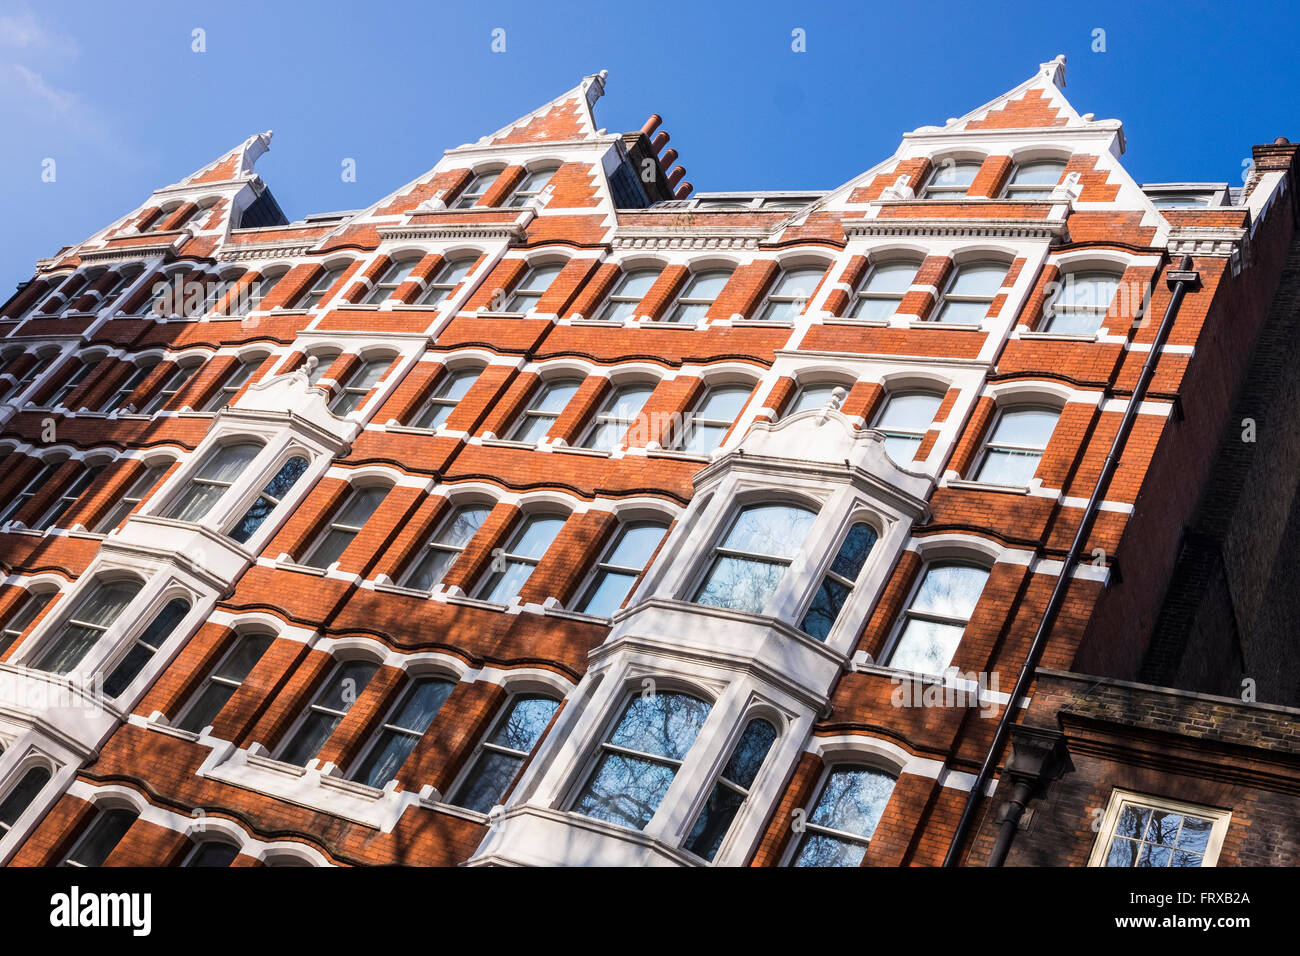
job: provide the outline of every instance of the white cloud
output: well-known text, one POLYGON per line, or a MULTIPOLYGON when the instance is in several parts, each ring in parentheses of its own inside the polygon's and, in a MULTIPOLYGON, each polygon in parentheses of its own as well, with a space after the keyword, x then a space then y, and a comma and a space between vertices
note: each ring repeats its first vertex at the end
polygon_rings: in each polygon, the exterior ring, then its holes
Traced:
POLYGON ((79 52, 79 48, 75 40, 63 34, 56 33, 45 26, 28 10, 20 13, 0 16, 0 47, 30 50, 45 53, 61 53, 68 59, 75 58, 79 52))

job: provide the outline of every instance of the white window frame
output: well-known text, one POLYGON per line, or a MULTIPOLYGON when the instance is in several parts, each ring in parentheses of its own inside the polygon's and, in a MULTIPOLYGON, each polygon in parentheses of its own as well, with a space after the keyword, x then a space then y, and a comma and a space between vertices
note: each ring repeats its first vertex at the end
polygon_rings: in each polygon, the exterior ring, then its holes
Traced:
POLYGON ((1105 812, 1100 822, 1098 836, 1095 842, 1087 866, 1104 868, 1115 833, 1120 814, 1125 805, 1134 805, 1156 810, 1194 816, 1210 820, 1212 826, 1206 849, 1202 859, 1202 868, 1215 868, 1232 816, 1231 810, 1217 809, 1123 789, 1115 788, 1112 792, 1105 812))

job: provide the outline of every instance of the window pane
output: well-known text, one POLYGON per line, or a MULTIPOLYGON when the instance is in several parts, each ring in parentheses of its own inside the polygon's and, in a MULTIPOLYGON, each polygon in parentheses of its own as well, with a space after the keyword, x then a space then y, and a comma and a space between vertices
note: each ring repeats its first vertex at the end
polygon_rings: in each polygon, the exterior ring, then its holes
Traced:
POLYGON ((692 829, 683 846, 687 850, 709 861, 713 860, 746 796, 736 790, 718 783, 713 788, 692 829))
POLYGON ((1042 409, 1018 409, 1002 413, 990 437, 990 443, 1024 445, 1043 448, 1048 444, 1060 414, 1056 410, 1042 409))
POLYGON ((816 517, 815 513, 807 509, 784 505, 759 505, 743 509, 721 543, 728 549, 755 555, 792 559, 798 551, 816 517))
POLYGON ((348 661, 343 664, 314 700, 317 705, 333 710, 346 713, 364 690, 371 678, 378 668, 376 664, 364 661, 348 661))
POLYGON ((949 290, 950 294, 976 296, 991 298, 1000 290, 1007 272, 1007 266, 1000 264, 977 264, 960 268, 957 276, 949 290))
POLYGON ((487 601, 500 604, 509 604, 513 598, 517 596, 533 571, 533 565, 517 562, 508 562, 507 567, 491 577, 482 598, 487 601))
POLYGON ((563 411, 579 387, 579 382, 566 381, 549 383, 543 387, 534 403, 529 406, 534 410, 546 412, 557 413, 563 411))
POLYGON ((761 613, 785 572, 784 564, 719 556, 715 561, 694 600, 699 604, 757 614, 761 613))
POLYGON ((692 277, 683 293, 683 298, 713 300, 719 295, 730 277, 731 273, 726 271, 713 271, 697 274, 692 277))
POLYGON ((912 609, 945 617, 967 620, 973 612, 988 576, 988 571, 982 568, 962 565, 933 566, 929 569, 911 605, 912 609))
POLYGON ((831 571, 850 580, 856 580, 877 538, 877 533, 868 525, 859 522, 851 527, 831 566, 831 571))
POLYGON ((633 298, 642 299, 648 292, 660 274, 658 270, 637 270, 623 275, 618 284, 613 294, 623 298, 633 298))
POLYGON ((793 863, 794 867, 856 867, 860 865, 867 849, 865 845, 833 838, 816 832, 806 832, 799 851, 793 863))
POLYGON ((882 772, 863 768, 837 768, 830 773, 809 819, 811 823, 870 839, 889 799, 895 784, 894 778, 882 772))
POLYGON ((929 429, 942 402, 942 396, 923 393, 896 394, 890 398, 881 415, 876 427, 881 430, 894 429, 923 432, 929 429))
POLYGON ((759 770, 777 736, 777 731, 771 723, 762 719, 754 719, 748 724, 722 774, 723 778, 747 790, 756 778, 759 770))
POLYGON ((821 408, 832 398, 835 389, 839 386, 832 383, 813 385, 801 387, 794 402, 785 416, 790 416, 802 412, 821 408))
POLYGON ((20 781, 0 803, 0 835, 6 833, 15 823, 51 778, 50 771, 44 767, 34 767, 26 772, 20 781))
POLYGON ((976 480, 988 483, 1018 486, 1027 486, 1033 479, 1041 457, 1041 452, 1000 449, 989 449, 977 475, 976 480))
POLYGON ((612 616, 624 603, 638 575, 602 569, 597 574, 580 609, 581 613, 604 617, 612 616))
POLYGON ((103 863, 124 836, 136 819, 136 815, 133 811, 121 809, 102 811, 93 821, 74 851, 65 862, 76 864, 86 867, 98 867, 103 863))
POLYGON ((511 554, 536 559, 542 557, 565 522, 566 518, 549 516, 533 516, 528 519, 515 543, 509 550, 511 554))
POLYGON ((169 602, 140 636, 137 642, 104 682, 104 693, 110 697, 118 697, 138 675, 156 651, 174 631, 191 609, 190 603, 186 599, 177 598, 169 602))
POLYGON ((873 267, 862 291, 872 293, 900 296, 908 291, 914 280, 918 267, 915 263, 904 262, 900 263, 883 263, 873 267))
POLYGON ((675 776, 673 768, 662 764, 617 753, 607 753, 601 757, 590 781, 574 806, 574 811, 597 819, 640 830, 648 824, 675 776))
POLYGON ((956 162, 941 160, 935 165, 935 171, 930 185, 944 187, 968 187, 973 181, 981 166, 981 163, 968 161, 956 162))
POLYGON ((527 697, 518 699, 513 705, 508 718, 499 725, 490 740, 494 744, 523 752, 531 752, 560 705, 555 699, 543 697, 527 697))
POLYGON ((1012 182, 1017 185, 1040 185, 1053 187, 1058 184, 1065 168, 1065 164, 1060 162, 1035 162, 1022 165, 1017 167, 1012 178, 1012 182))
POLYGON ((941 674, 948 666, 959 643, 964 627, 912 618, 908 620, 898 644, 890 660, 890 666, 898 669, 931 674, 941 674))
POLYGON ((709 713, 710 705, 689 695, 673 692, 664 692, 651 695, 633 697, 608 741, 614 745, 644 753, 676 760, 684 759, 709 713))
POLYGON ((646 523, 625 526, 620 533, 618 542, 605 562, 622 568, 641 569, 646 565, 663 539, 667 529, 662 525, 646 523))
POLYGON ((186 867, 208 868, 229 867, 234 860, 240 854, 238 848, 229 844, 214 842, 206 842, 199 845, 185 863, 186 867))
POLYGON ((746 385, 739 387, 718 387, 710 389, 706 397, 699 407, 697 413, 698 417, 711 420, 732 422, 738 416, 749 396, 752 389, 746 385))
POLYGON ((335 529, 331 529, 324 536, 313 551, 304 561, 304 565, 311 567, 326 568, 338 560, 351 542, 354 536, 354 532, 335 529))
POLYGON ((799 628, 817 640, 826 640, 850 592, 849 588, 834 579, 828 577, 823 579, 815 596, 799 628))
POLYGON ((457 805, 485 814, 498 802, 513 780, 523 762, 523 757, 491 751, 483 751, 479 755, 462 793, 457 801, 457 805))

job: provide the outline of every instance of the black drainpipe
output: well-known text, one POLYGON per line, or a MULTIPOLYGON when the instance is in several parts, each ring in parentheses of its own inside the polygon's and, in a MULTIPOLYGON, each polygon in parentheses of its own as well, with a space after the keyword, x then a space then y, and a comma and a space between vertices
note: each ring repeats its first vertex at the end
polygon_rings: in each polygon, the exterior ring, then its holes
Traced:
MULTIPOLYGON (((1167 271, 1166 280, 1172 294, 1151 348, 1125 410, 1123 418, 1061 569, 1044 615, 1038 627, 976 779, 970 790, 944 860, 943 867, 956 866, 964 838, 974 820, 983 792, 990 782, 1011 728, 1019 702, 1027 693, 1050 632, 1108 486, 1155 371, 1158 359, 1187 289, 1199 284, 1199 273, 1193 270, 1192 256, 1184 255, 1178 270, 1167 271)), ((1014 819, 1003 820, 1002 833, 986 865, 990 867, 1000 866, 1010 845, 1010 838, 1018 822, 1027 794, 1016 793, 1008 810, 1014 819)))

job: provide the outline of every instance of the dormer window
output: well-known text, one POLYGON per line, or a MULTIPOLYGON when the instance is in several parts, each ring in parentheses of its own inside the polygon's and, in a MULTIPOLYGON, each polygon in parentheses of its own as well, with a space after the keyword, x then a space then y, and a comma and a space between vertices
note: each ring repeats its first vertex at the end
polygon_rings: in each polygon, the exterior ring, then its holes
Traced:
POLYGON ((538 170, 528 173, 516 188, 507 204, 511 207, 521 207, 540 194, 552 178, 556 170, 552 168, 538 170))
POLYGON ((1024 163, 1015 166, 1004 191, 1004 198, 1014 200, 1050 199, 1055 188, 1061 181, 1065 173, 1066 162, 1057 160, 1048 160, 1024 163))
POLYGON ((473 177, 470 182, 466 185, 453 205, 453 209, 463 209, 473 207, 479 202, 500 173, 494 170, 493 172, 481 173, 473 177))
POLYGON ((965 197, 970 186, 981 167, 981 163, 977 161, 963 161, 941 160, 936 165, 919 198, 933 200, 951 200, 965 197))

